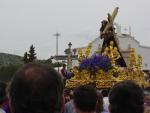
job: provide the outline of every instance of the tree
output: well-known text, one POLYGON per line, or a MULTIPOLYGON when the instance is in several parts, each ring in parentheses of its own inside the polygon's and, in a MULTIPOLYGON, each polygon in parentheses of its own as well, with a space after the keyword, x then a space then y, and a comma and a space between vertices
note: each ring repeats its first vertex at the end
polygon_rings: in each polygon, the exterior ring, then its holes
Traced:
POLYGON ((28 56, 29 58, 28 57, 29 62, 31 62, 35 61, 36 58, 35 47, 32 45, 31 44, 28 56))
POLYGON ((28 57, 28 53, 26 52, 25 51, 23 59, 24 63, 28 63, 29 61, 28 57))
POLYGON ((47 65, 51 67, 53 67, 53 64, 51 59, 49 58, 50 59, 42 60, 38 60, 35 62, 47 65))
POLYGON ((17 64, 13 63, 13 64, 4 65, 0 66, 0 80, 5 82, 9 82, 13 76, 13 74, 23 65, 21 64, 17 64))

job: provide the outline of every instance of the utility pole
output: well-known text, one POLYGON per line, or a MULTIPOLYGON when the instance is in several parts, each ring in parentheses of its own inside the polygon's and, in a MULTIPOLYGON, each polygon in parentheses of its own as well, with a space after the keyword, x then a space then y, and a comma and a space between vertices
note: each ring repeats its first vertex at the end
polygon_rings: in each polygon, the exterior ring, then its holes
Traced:
MULTIPOLYGON (((56 56, 58 56, 58 39, 60 35, 61 34, 57 32, 57 33, 53 35, 56 36, 56 56)), ((58 67, 58 73, 59 71, 59 63, 57 59, 58 67)))
POLYGON ((58 54, 58 39, 60 35, 61 34, 57 32, 57 33, 53 35, 56 36, 56 57, 58 54))

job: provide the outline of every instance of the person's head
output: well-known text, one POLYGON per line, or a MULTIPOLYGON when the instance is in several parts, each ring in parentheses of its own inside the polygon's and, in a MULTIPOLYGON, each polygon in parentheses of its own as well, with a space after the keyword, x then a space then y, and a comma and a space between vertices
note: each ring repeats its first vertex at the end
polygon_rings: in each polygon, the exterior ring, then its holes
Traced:
POLYGON ((101 92, 101 93, 103 96, 104 97, 108 97, 108 93, 109 93, 108 89, 103 89, 101 92))
POLYGON ((121 82, 115 85, 114 86, 111 90, 109 95, 109 99, 110 105, 109 107, 110 113, 143 113, 144 109, 144 95, 143 91, 135 82, 131 81, 125 81, 121 82))
POLYGON ((33 63, 25 65, 17 71, 14 75, 14 77, 11 82, 8 89, 10 101, 10 106, 12 111, 16 113, 59 113, 61 110, 62 105, 63 107, 63 83, 61 77, 58 72, 57 72, 53 69, 48 67, 48 66, 40 64, 31 64, 33 63))
POLYGON ((80 86, 75 89, 74 92, 74 98, 73 96, 74 103, 76 110, 77 113, 87 112, 91 112, 95 111, 97 100, 97 93, 95 88, 91 86, 87 85, 83 85, 85 86, 80 86))
POLYGON ((63 64, 63 68, 66 68, 66 64, 63 64))

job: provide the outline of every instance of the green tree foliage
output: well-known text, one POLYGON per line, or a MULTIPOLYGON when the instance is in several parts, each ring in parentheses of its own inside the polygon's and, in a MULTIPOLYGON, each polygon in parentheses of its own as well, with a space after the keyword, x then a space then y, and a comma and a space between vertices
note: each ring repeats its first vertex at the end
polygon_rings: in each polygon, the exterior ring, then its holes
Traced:
POLYGON ((62 62, 57 62, 53 63, 51 58, 50 58, 46 60, 37 60, 36 62, 47 65, 53 68, 58 67, 58 66, 61 67, 62 66, 62 62))
POLYGON ((28 56, 29 57, 28 61, 29 59, 29 62, 34 62, 36 58, 35 47, 32 45, 31 44, 28 56))
POLYGON ((16 71, 16 70, 22 66, 22 64, 10 64, 6 65, 0 66, 0 80, 5 82, 9 82, 13 75, 16 71))
POLYGON ((30 62, 34 62, 36 59, 35 47, 32 45, 31 44, 29 51, 29 53, 25 52, 24 55, 23 60, 25 64, 30 62))
POLYGON ((22 58, 21 56, 11 54, 5 53, 0 53, 0 66, 4 65, 13 64, 22 64, 23 63, 22 58))
POLYGON ((28 53, 26 51, 24 54, 23 60, 25 64, 29 62, 28 55, 28 53))
POLYGON ((53 67, 53 64, 51 59, 46 59, 48 60, 37 60, 36 62, 47 65, 51 67, 53 67))

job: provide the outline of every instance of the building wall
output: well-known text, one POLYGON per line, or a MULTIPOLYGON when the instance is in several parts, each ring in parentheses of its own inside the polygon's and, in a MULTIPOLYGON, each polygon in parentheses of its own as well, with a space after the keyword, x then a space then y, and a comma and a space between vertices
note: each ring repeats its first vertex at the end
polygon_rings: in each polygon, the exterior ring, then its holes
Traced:
POLYGON ((119 40, 120 45, 119 45, 122 50, 126 50, 130 48, 135 48, 135 51, 136 55, 140 54, 141 55, 143 59, 142 64, 142 69, 146 70, 150 70, 150 57, 149 59, 150 53, 150 47, 140 45, 140 44, 137 40, 133 39, 135 38, 129 35, 125 35, 127 36, 121 36, 118 38, 119 40))
POLYGON ((140 46, 139 45, 139 49, 138 54, 142 55, 143 59, 142 66, 144 70, 150 70, 150 56, 149 58, 150 54, 150 47, 140 46))
POLYGON ((121 50, 125 51, 129 49, 130 48, 135 48, 135 51, 138 52, 139 50, 139 42, 138 41, 134 39, 135 38, 129 35, 123 35, 118 37, 117 37, 119 41, 119 46, 121 50))
MULTIPOLYGON (((140 44, 135 38, 127 34, 123 34, 118 36, 117 35, 117 39, 119 46, 120 50, 125 58, 125 60, 127 63, 128 64, 129 64, 129 60, 128 62, 130 51, 129 53, 130 48, 135 48, 135 51, 136 55, 141 54, 143 58, 143 60, 142 69, 146 70, 150 70, 150 47, 142 46, 140 44)), ((93 55, 95 51, 100 50, 101 46, 102 48, 103 39, 100 39, 99 37, 97 38, 96 39, 92 41, 92 44, 91 55, 93 55)), ((77 61, 72 61, 75 63, 72 65, 78 65, 77 61)), ((84 52, 85 50, 85 46, 83 50, 84 52)))
POLYGON ((93 55, 95 51, 100 51, 101 47, 102 47, 103 39, 100 39, 98 36, 92 43, 91 55, 93 55))

